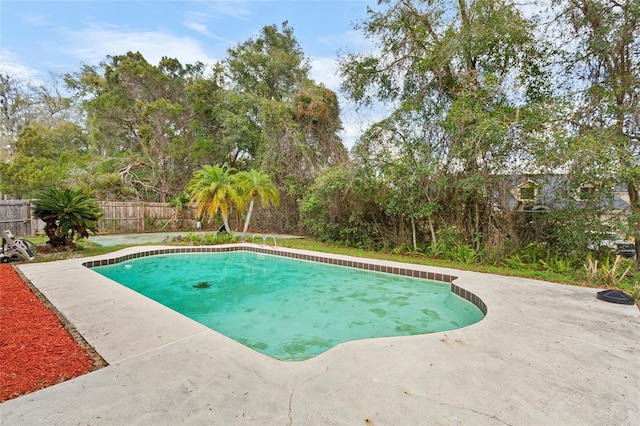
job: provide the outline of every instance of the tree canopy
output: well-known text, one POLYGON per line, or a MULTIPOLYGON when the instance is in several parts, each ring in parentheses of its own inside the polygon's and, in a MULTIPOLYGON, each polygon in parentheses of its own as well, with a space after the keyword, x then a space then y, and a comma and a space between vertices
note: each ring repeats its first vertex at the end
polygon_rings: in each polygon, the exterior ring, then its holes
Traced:
POLYGON ((490 200, 493 183, 498 175, 508 172, 515 159, 527 155, 529 141, 526 132, 538 103, 547 100, 544 45, 536 39, 534 22, 525 19, 514 3, 502 0, 448 1, 423 2, 406 0, 396 1, 382 0, 378 10, 369 9, 367 18, 360 26, 364 35, 375 42, 379 48, 372 54, 351 53, 342 58, 343 87, 353 100, 364 105, 377 101, 393 104, 393 113, 362 136, 355 149, 370 164, 379 160, 381 148, 391 159, 389 167, 381 165, 380 173, 392 185, 400 188, 401 182, 409 182, 411 188, 420 187, 420 193, 393 198, 397 213, 414 221, 417 215, 426 215, 437 210, 433 200, 445 203, 455 225, 463 228, 478 249, 483 237, 496 230, 501 220, 495 213, 490 200), (425 179, 432 182, 427 185, 421 184, 425 179))
POLYGON ((636 0, 552 0, 525 7, 511 0, 379 0, 354 27, 375 46, 367 52, 348 51, 338 58, 343 93, 361 109, 384 107, 385 115, 368 126, 348 153, 339 136, 343 126, 337 93, 310 78, 311 65, 288 23, 269 25, 245 41, 230 47, 224 59, 214 64, 183 64, 168 56, 151 65, 138 51, 107 57, 99 66, 86 66, 65 76, 65 92, 54 79, 49 87, 33 87, 11 77, 0 75, 0 191, 7 196, 29 197, 46 184, 73 185, 100 199, 166 201, 180 197, 187 187, 207 214, 240 212, 274 232, 301 232, 358 246, 452 254, 463 259, 504 259, 532 244, 577 259, 586 254, 585 227, 617 230, 640 239, 640 126, 639 5, 636 0), (231 174, 258 188, 244 193, 211 189, 231 174), (269 209, 245 209, 257 196, 269 209))
POLYGON ((120 200, 131 199, 166 202, 183 192, 194 172, 206 165, 226 164, 241 171, 256 169, 273 176, 274 184, 281 190, 281 210, 269 216, 275 229, 296 227, 298 222, 297 200, 325 165, 345 161, 347 153, 338 135, 341 128, 340 111, 336 94, 309 78, 310 64, 288 24, 266 26, 254 37, 228 49, 228 56, 216 64, 181 64, 176 58, 163 57, 158 64, 151 64, 137 51, 108 57, 97 66, 84 65, 80 70, 63 76, 69 97, 58 102, 44 102, 55 98, 40 88, 32 88, 8 78, 1 81, 5 103, 3 135, 11 144, 0 169, 0 191, 16 196, 27 196, 47 181, 80 186, 99 199, 120 200), (45 105, 64 104, 79 108, 80 114, 58 114, 69 118, 68 123, 77 125, 80 133, 68 133, 68 141, 54 141, 43 134, 63 132, 64 120, 46 121, 45 113, 38 115, 45 105), (69 160, 56 163, 49 154, 53 142, 54 158, 64 150, 69 160))

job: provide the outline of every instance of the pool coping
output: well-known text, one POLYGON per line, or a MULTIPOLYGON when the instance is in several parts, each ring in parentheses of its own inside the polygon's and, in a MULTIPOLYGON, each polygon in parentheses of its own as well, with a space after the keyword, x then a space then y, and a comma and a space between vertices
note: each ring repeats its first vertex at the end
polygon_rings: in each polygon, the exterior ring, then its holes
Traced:
POLYGON ((456 330, 425 335, 372 339, 343 343, 314 358, 299 362, 280 362, 252 350, 86 268, 82 264, 173 247, 160 245, 129 248, 108 255, 18 266, 20 270, 76 328, 110 365, 76 379, 0 404, 3 424, 238 424, 560 424, 640 424, 640 317, 637 307, 617 305, 597 300, 595 289, 511 277, 282 248, 277 251, 332 258, 340 261, 369 263, 454 277, 455 285, 478 296, 488 308, 486 317, 476 324, 456 330))

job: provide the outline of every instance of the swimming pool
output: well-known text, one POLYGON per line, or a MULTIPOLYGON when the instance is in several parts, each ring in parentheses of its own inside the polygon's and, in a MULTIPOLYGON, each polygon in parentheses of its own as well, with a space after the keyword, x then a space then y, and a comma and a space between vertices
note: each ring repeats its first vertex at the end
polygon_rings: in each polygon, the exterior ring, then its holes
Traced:
POLYGON ((176 253, 152 252, 153 256, 119 259, 100 266, 92 264, 94 270, 257 351, 282 361, 298 361, 313 357, 342 342, 368 338, 422 334, 459 328, 472 324, 482 319, 483 313, 477 306, 451 292, 450 283, 289 258, 253 251, 234 250, 229 252, 207 253, 176 253))

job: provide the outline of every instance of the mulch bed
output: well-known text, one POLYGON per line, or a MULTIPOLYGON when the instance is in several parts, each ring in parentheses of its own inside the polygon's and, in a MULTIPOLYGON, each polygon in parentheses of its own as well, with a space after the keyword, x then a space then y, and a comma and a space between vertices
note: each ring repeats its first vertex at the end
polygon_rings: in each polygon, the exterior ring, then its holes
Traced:
POLYGON ((31 285, 10 264, 0 264, 0 402, 33 392, 78 376, 106 365, 104 361, 37 289, 31 285))

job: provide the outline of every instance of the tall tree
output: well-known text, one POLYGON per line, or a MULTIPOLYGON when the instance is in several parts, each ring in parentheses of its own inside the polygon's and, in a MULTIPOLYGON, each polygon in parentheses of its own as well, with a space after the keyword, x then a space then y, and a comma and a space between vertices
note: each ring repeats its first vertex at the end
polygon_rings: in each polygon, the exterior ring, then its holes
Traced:
POLYGON ((345 158, 344 149, 337 133, 341 126, 337 97, 332 91, 316 84, 309 78, 309 64, 290 27, 285 21, 280 28, 274 25, 264 27, 256 39, 251 39, 228 50, 228 56, 225 62, 230 88, 234 91, 241 107, 237 110, 241 129, 249 129, 255 136, 254 129, 259 129, 260 138, 253 147, 253 152, 264 171, 276 173, 276 181, 281 184, 284 174, 308 178, 320 167, 330 162, 336 162, 345 158), (250 117, 253 127, 246 122, 246 117, 250 117))
POLYGON ((79 75, 66 77, 71 86, 91 94, 86 104, 89 117, 89 124, 92 140, 103 156, 124 158, 119 172, 124 182, 137 188, 141 196, 165 202, 173 195, 180 193, 189 178, 191 171, 188 161, 193 138, 190 126, 193 113, 185 93, 185 87, 201 76, 204 67, 200 64, 184 66, 174 59, 164 57, 156 67, 149 64, 140 53, 129 52, 125 55, 109 57, 110 62, 101 64, 103 76, 97 68, 85 67, 79 75))
POLYGON ((367 18, 358 28, 379 47, 371 54, 349 54, 341 59, 342 87, 352 99, 362 105, 370 105, 375 101, 391 105, 394 111, 386 122, 387 129, 397 119, 397 128, 405 127, 410 116, 414 126, 426 135, 421 142, 430 145, 429 151, 437 160, 439 171, 448 181, 448 207, 455 220, 478 246, 499 220, 493 215, 491 196, 494 176, 507 170, 528 140, 522 137, 529 105, 546 98, 544 55, 534 37, 534 23, 524 18, 514 3, 508 0, 476 0, 452 2, 444 0, 421 1, 415 0, 380 0, 378 10, 369 9, 367 18))
POLYGON ((417 250, 419 236, 422 227, 421 222, 426 219, 426 225, 434 243, 435 239, 434 215, 439 209, 439 196, 430 179, 438 169, 437 156, 433 155, 433 146, 423 141, 437 136, 428 132, 435 130, 432 126, 419 128, 413 125, 413 114, 397 114, 374 124, 368 130, 360 139, 353 151, 353 157, 368 174, 378 176, 385 188, 384 195, 378 198, 379 207, 386 213, 389 221, 394 224, 388 228, 395 230, 393 234, 387 233, 396 246, 406 246, 406 235, 410 233, 413 249, 417 250))
POLYGON ((554 3, 560 8, 559 17, 569 30, 564 32, 565 36, 568 70, 573 81, 580 83, 571 88, 579 95, 573 98, 576 106, 571 116, 576 135, 573 148, 570 152, 572 159, 572 173, 593 184, 603 184, 602 189, 622 181, 626 186, 631 208, 631 231, 636 241, 640 241, 640 17, 640 3, 636 0, 558 0, 554 3))
POLYGON ((279 101, 291 100, 300 86, 308 76, 310 66, 302 50, 293 34, 293 30, 285 20, 279 30, 277 25, 265 26, 256 39, 250 39, 234 47, 228 49, 228 57, 226 61, 229 76, 235 87, 242 92, 248 92, 262 98, 279 101))
POLYGON ((225 68, 228 87, 236 104, 225 117, 224 126, 225 140, 244 138, 246 150, 245 164, 249 167, 255 167, 273 176, 275 185, 282 190, 281 207, 269 225, 275 229, 292 231, 298 221, 298 201, 308 185, 324 166, 344 160, 347 152, 337 134, 341 126, 337 97, 332 91, 316 84, 309 77, 309 64, 291 29, 285 21, 280 28, 275 25, 264 27, 257 37, 228 50, 228 56, 223 63, 225 68))
POLYGON ((8 158, 13 154, 14 144, 22 130, 27 127, 34 118, 33 109, 34 99, 25 82, 6 74, 0 74, 0 153, 2 153, 0 159, 4 158, 8 158))
POLYGON ((29 197, 41 188, 53 185, 65 185, 74 183, 76 173, 84 168, 91 160, 87 152, 88 141, 85 133, 81 127, 73 123, 65 122, 50 129, 35 123, 25 128, 20 134, 14 145, 14 152, 10 159, 0 162, 0 191, 17 197, 29 197))
POLYGON ((62 94, 58 78, 54 76, 45 84, 37 85, 6 74, 0 73, 0 160, 10 158, 15 152, 15 144, 21 132, 31 125, 36 125, 44 128, 51 129, 64 122, 75 122, 77 113, 70 98, 62 94))
POLYGON ((190 156, 191 161, 196 164, 201 165, 212 163, 227 163, 233 167, 240 168, 250 167, 256 159, 256 153, 261 137, 259 123, 255 118, 260 114, 257 99, 255 95, 225 88, 224 79, 217 66, 212 78, 202 78, 185 88, 195 113, 191 126, 195 136, 195 140, 190 156))

